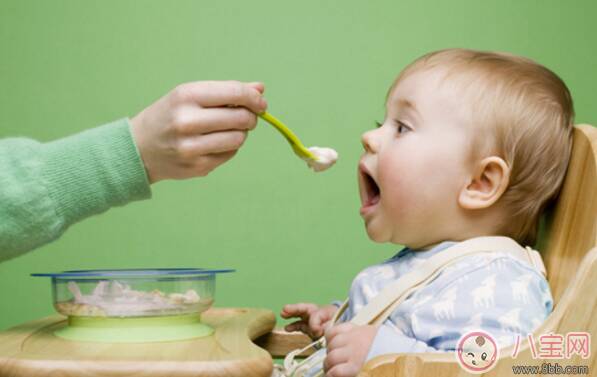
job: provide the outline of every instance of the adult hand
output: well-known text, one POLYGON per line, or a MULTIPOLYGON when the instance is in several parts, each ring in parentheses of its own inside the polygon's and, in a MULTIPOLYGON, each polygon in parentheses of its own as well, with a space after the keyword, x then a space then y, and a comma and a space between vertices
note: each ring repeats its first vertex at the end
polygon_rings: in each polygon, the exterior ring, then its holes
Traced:
POLYGON ((263 97, 264 87, 263 83, 243 83, 236 81, 205 81, 181 84, 163 97, 143 110, 131 120, 131 131, 144 163, 151 184, 164 179, 181 179, 204 176, 233 157, 246 139, 248 131, 255 128, 257 121, 256 115, 266 110, 268 104, 263 97))

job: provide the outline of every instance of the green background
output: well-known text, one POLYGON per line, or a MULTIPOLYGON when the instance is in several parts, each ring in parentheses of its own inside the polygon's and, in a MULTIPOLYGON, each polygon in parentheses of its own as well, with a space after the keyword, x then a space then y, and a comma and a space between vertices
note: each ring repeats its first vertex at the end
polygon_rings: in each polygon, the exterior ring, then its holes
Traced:
POLYGON ((570 87, 575 101, 578 122, 597 124, 596 94, 597 82, 597 31, 594 26, 597 3, 589 1, 256 1, 0 1, 0 137, 23 136, 49 141, 126 116, 132 116, 183 81, 230 79, 265 82, 270 111, 291 126, 306 144, 336 147, 341 158, 332 170, 316 175, 294 156, 284 139, 268 125, 260 123, 236 158, 207 177, 193 180, 161 182, 153 187, 153 199, 112 210, 71 227, 60 240, 0 265, 0 329, 53 313, 49 280, 29 277, 29 273, 77 269, 192 266, 237 268, 239 272, 219 278, 216 305, 264 307, 277 311, 286 303, 301 301, 325 302, 345 297, 353 276, 362 268, 392 255, 399 246, 375 244, 368 239, 360 218, 356 168, 361 151, 360 135, 383 117, 385 92, 398 72, 410 61, 429 51, 451 47, 509 51, 536 59, 559 74, 570 87))

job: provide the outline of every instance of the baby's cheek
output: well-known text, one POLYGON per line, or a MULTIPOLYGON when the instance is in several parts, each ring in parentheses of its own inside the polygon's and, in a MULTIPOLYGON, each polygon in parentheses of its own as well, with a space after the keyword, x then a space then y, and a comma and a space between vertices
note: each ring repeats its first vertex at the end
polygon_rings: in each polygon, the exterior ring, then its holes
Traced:
POLYGON ((383 183, 382 191, 382 199, 387 198, 392 204, 398 206, 394 209, 415 204, 431 195, 430 188, 436 187, 434 172, 430 170, 430 165, 422 161, 416 162, 404 161, 396 162, 395 160, 386 162, 387 168, 380 170, 380 179, 383 183))
POLYGON ((408 184, 408 181, 398 180, 392 183, 391 188, 388 192, 382 194, 383 209, 385 218, 390 221, 390 225, 397 226, 405 231, 409 227, 408 223, 415 221, 418 217, 424 200, 421 192, 414 187, 408 184))

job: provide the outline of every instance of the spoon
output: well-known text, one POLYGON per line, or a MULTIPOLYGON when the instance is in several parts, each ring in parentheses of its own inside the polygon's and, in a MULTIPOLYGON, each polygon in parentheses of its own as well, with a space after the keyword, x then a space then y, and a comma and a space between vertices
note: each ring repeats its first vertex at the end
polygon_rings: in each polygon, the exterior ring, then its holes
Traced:
POLYGON ((320 172, 326 170, 336 162, 338 155, 336 151, 330 148, 326 148, 314 147, 306 148, 292 131, 279 120, 272 115, 264 111, 260 116, 260 117, 272 125, 284 136, 291 146, 295 154, 303 160, 316 172, 320 172))
POLYGON ((284 124, 274 116, 267 112, 264 112, 258 115, 264 120, 276 128, 286 139, 291 146, 296 155, 302 159, 312 160, 316 161, 317 157, 303 145, 297 136, 284 124))

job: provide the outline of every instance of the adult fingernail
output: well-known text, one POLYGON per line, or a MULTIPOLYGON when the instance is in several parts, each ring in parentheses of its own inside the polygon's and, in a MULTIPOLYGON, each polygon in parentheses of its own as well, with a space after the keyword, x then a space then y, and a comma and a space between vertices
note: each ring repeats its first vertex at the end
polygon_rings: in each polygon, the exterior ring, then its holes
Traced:
POLYGON ((263 93, 265 89, 265 87, 263 83, 261 82, 252 82, 248 84, 262 93, 263 93))

